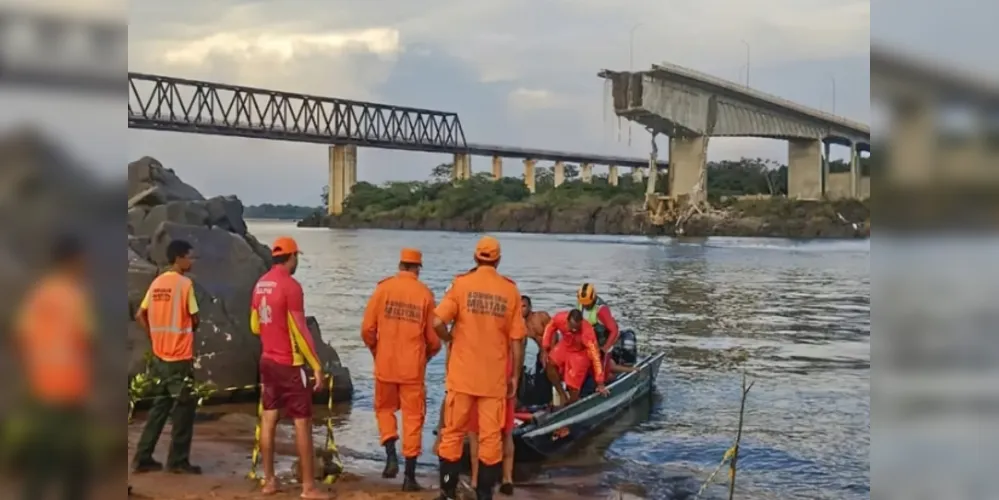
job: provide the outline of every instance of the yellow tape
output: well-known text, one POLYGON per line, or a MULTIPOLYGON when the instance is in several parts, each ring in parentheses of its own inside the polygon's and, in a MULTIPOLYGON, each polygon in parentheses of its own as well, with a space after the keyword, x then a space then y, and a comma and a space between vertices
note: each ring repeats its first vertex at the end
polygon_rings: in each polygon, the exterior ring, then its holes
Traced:
POLYGON ((336 468, 333 474, 329 474, 324 477, 324 484, 331 484, 335 482, 343 470, 343 464, 337 447, 335 442, 333 422, 333 404, 334 382, 334 377, 329 374, 328 403, 328 413, 326 421, 327 427, 327 431, 326 448, 329 452, 336 468))
POLYGON ((263 396, 262 392, 258 402, 257 413, 257 419, 255 429, 255 437, 254 446, 251 459, 251 469, 247 477, 252 480, 258 480, 262 484, 264 480, 264 477, 259 477, 256 470, 260 459, 260 446, 263 406, 263 396))

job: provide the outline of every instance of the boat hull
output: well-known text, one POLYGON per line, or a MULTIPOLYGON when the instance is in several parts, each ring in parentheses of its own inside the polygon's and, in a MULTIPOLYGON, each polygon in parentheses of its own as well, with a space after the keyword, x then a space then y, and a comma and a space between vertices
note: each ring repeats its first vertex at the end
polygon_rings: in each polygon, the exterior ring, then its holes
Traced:
POLYGON ((607 388, 610 394, 606 396, 592 394, 571 405, 552 412, 536 412, 532 421, 518 427, 513 432, 516 461, 521 462, 541 461, 564 452, 583 439, 590 436, 597 430, 618 415, 632 407, 637 400, 649 395, 657 378, 660 367, 665 356, 662 352, 641 360, 635 367, 636 371, 616 378, 607 388))

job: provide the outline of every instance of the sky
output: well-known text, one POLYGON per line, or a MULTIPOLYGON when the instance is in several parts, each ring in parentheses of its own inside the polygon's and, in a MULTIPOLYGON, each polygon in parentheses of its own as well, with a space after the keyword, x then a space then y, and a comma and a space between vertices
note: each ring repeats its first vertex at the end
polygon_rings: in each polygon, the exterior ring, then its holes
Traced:
MULTIPOLYGON (((643 157, 648 154, 648 134, 635 127, 631 131, 605 112, 604 83, 596 74, 601 68, 627 70, 632 56, 637 70, 665 60, 740 82, 745 80, 748 57, 750 86, 800 103, 866 123, 871 123, 869 49, 871 41, 870 0, 632 0, 628 2, 609 0, 293 0, 133 0, 128 3, 128 70, 457 112, 469 142, 643 157)), ((119 132, 121 108, 104 103, 99 113, 86 110, 94 103, 46 97, 47 106, 73 116, 87 116, 86 134, 66 138, 99 170, 111 176, 121 172, 120 164, 148 155, 156 158, 207 195, 236 194, 248 204, 267 202, 315 205, 328 176, 326 146, 270 141, 128 130, 124 159, 104 125, 119 132)), ((376 183, 426 178, 433 165, 451 160, 445 155, 360 149, 357 179, 376 183)), ((788 153, 784 142, 756 139, 712 139, 709 160, 763 157, 785 162, 788 153)), ((472 158, 473 171, 488 171, 490 158, 472 158)), ((521 174, 521 162, 506 160, 507 175, 521 174)))

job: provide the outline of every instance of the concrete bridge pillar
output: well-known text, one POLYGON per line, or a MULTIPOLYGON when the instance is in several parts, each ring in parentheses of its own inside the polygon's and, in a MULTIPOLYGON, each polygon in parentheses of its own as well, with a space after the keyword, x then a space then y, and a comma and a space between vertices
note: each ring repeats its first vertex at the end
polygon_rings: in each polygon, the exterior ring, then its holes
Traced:
POLYGON ((357 148, 353 145, 335 145, 329 148, 329 166, 328 205, 328 215, 342 215, 345 201, 356 181, 357 155, 357 148))
POLYGON ((706 198, 707 188, 705 181, 706 157, 705 145, 708 139, 702 135, 694 137, 671 137, 669 143, 668 194, 670 198, 675 199, 685 195, 689 197, 689 201, 695 203, 702 201, 706 198))
POLYGON ((644 169, 641 167, 635 167, 632 171, 632 176, 633 182, 638 183, 643 182, 645 177, 644 173, 644 169))
POLYGON ((563 162, 557 161, 554 166, 554 187, 558 187, 565 183, 565 167, 563 162))
POLYGON ((923 96, 900 102, 892 109, 891 132, 887 155, 887 175, 893 184, 907 186, 930 184, 935 176, 935 167, 938 160, 937 127, 938 112, 937 103, 932 96, 923 96))
POLYGON ((582 182, 588 184, 592 183, 592 175, 593 165, 588 163, 581 164, 581 174, 582 182))
POLYGON ((822 174, 823 170, 822 147, 821 141, 810 139, 795 139, 788 142, 788 197, 792 199, 809 200, 819 200, 822 196, 822 174))
POLYGON ((860 168, 860 153, 857 146, 857 143, 851 141, 850 158, 850 188, 851 198, 856 199, 860 198, 859 188, 860 168))
POLYGON ((467 153, 455 153, 454 158, 452 172, 452 181, 458 181, 467 180, 471 178, 471 156, 467 153))
POLYGON ((500 180, 503 176, 503 161, 502 157, 498 156, 493 156, 492 161, 492 175, 494 180, 500 180))
POLYGON ((612 186, 617 186, 619 181, 618 176, 618 167, 615 165, 610 165, 608 171, 608 184, 612 186))
POLYGON ((524 159, 524 181, 526 186, 531 194, 536 193, 536 174, 535 172, 536 160, 530 159, 524 159))

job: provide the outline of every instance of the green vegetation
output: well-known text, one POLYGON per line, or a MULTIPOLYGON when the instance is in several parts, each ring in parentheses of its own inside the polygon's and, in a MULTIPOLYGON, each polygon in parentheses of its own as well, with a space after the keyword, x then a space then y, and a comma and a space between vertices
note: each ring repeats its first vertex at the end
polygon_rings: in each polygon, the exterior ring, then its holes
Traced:
MULTIPOLYGON (((499 206, 544 208, 550 211, 561 211, 578 207, 625 205, 642 201, 646 190, 646 181, 636 182, 628 169, 621 169, 617 186, 610 185, 606 174, 594 175, 591 183, 582 183, 578 166, 565 165, 566 182, 555 189, 553 167, 537 167, 536 172, 536 193, 531 195, 522 178, 507 177, 495 182, 488 173, 475 174, 471 179, 455 183, 451 181, 451 163, 435 166, 428 181, 390 182, 380 186, 365 182, 356 184, 345 201, 343 217, 356 221, 393 220, 446 220, 458 217, 477 221, 489 210, 499 206)), ((716 203, 723 197, 746 195, 787 195, 787 167, 769 160, 744 158, 738 161, 710 162, 707 177, 709 198, 716 203)), ((849 171, 849 164, 835 160, 830 167, 832 172, 849 171)), ((668 179, 665 174, 658 179, 657 192, 666 192, 668 179)), ((861 167, 865 176, 870 168, 866 158, 861 167)), ((325 187, 321 198, 325 208, 326 198, 325 187)), ((303 217, 315 209, 307 209, 303 217)))
POLYGON ((259 205, 251 205, 244 208, 244 218, 267 219, 290 220, 300 220, 320 210, 320 207, 309 207, 286 204, 282 205, 265 204, 259 205))

